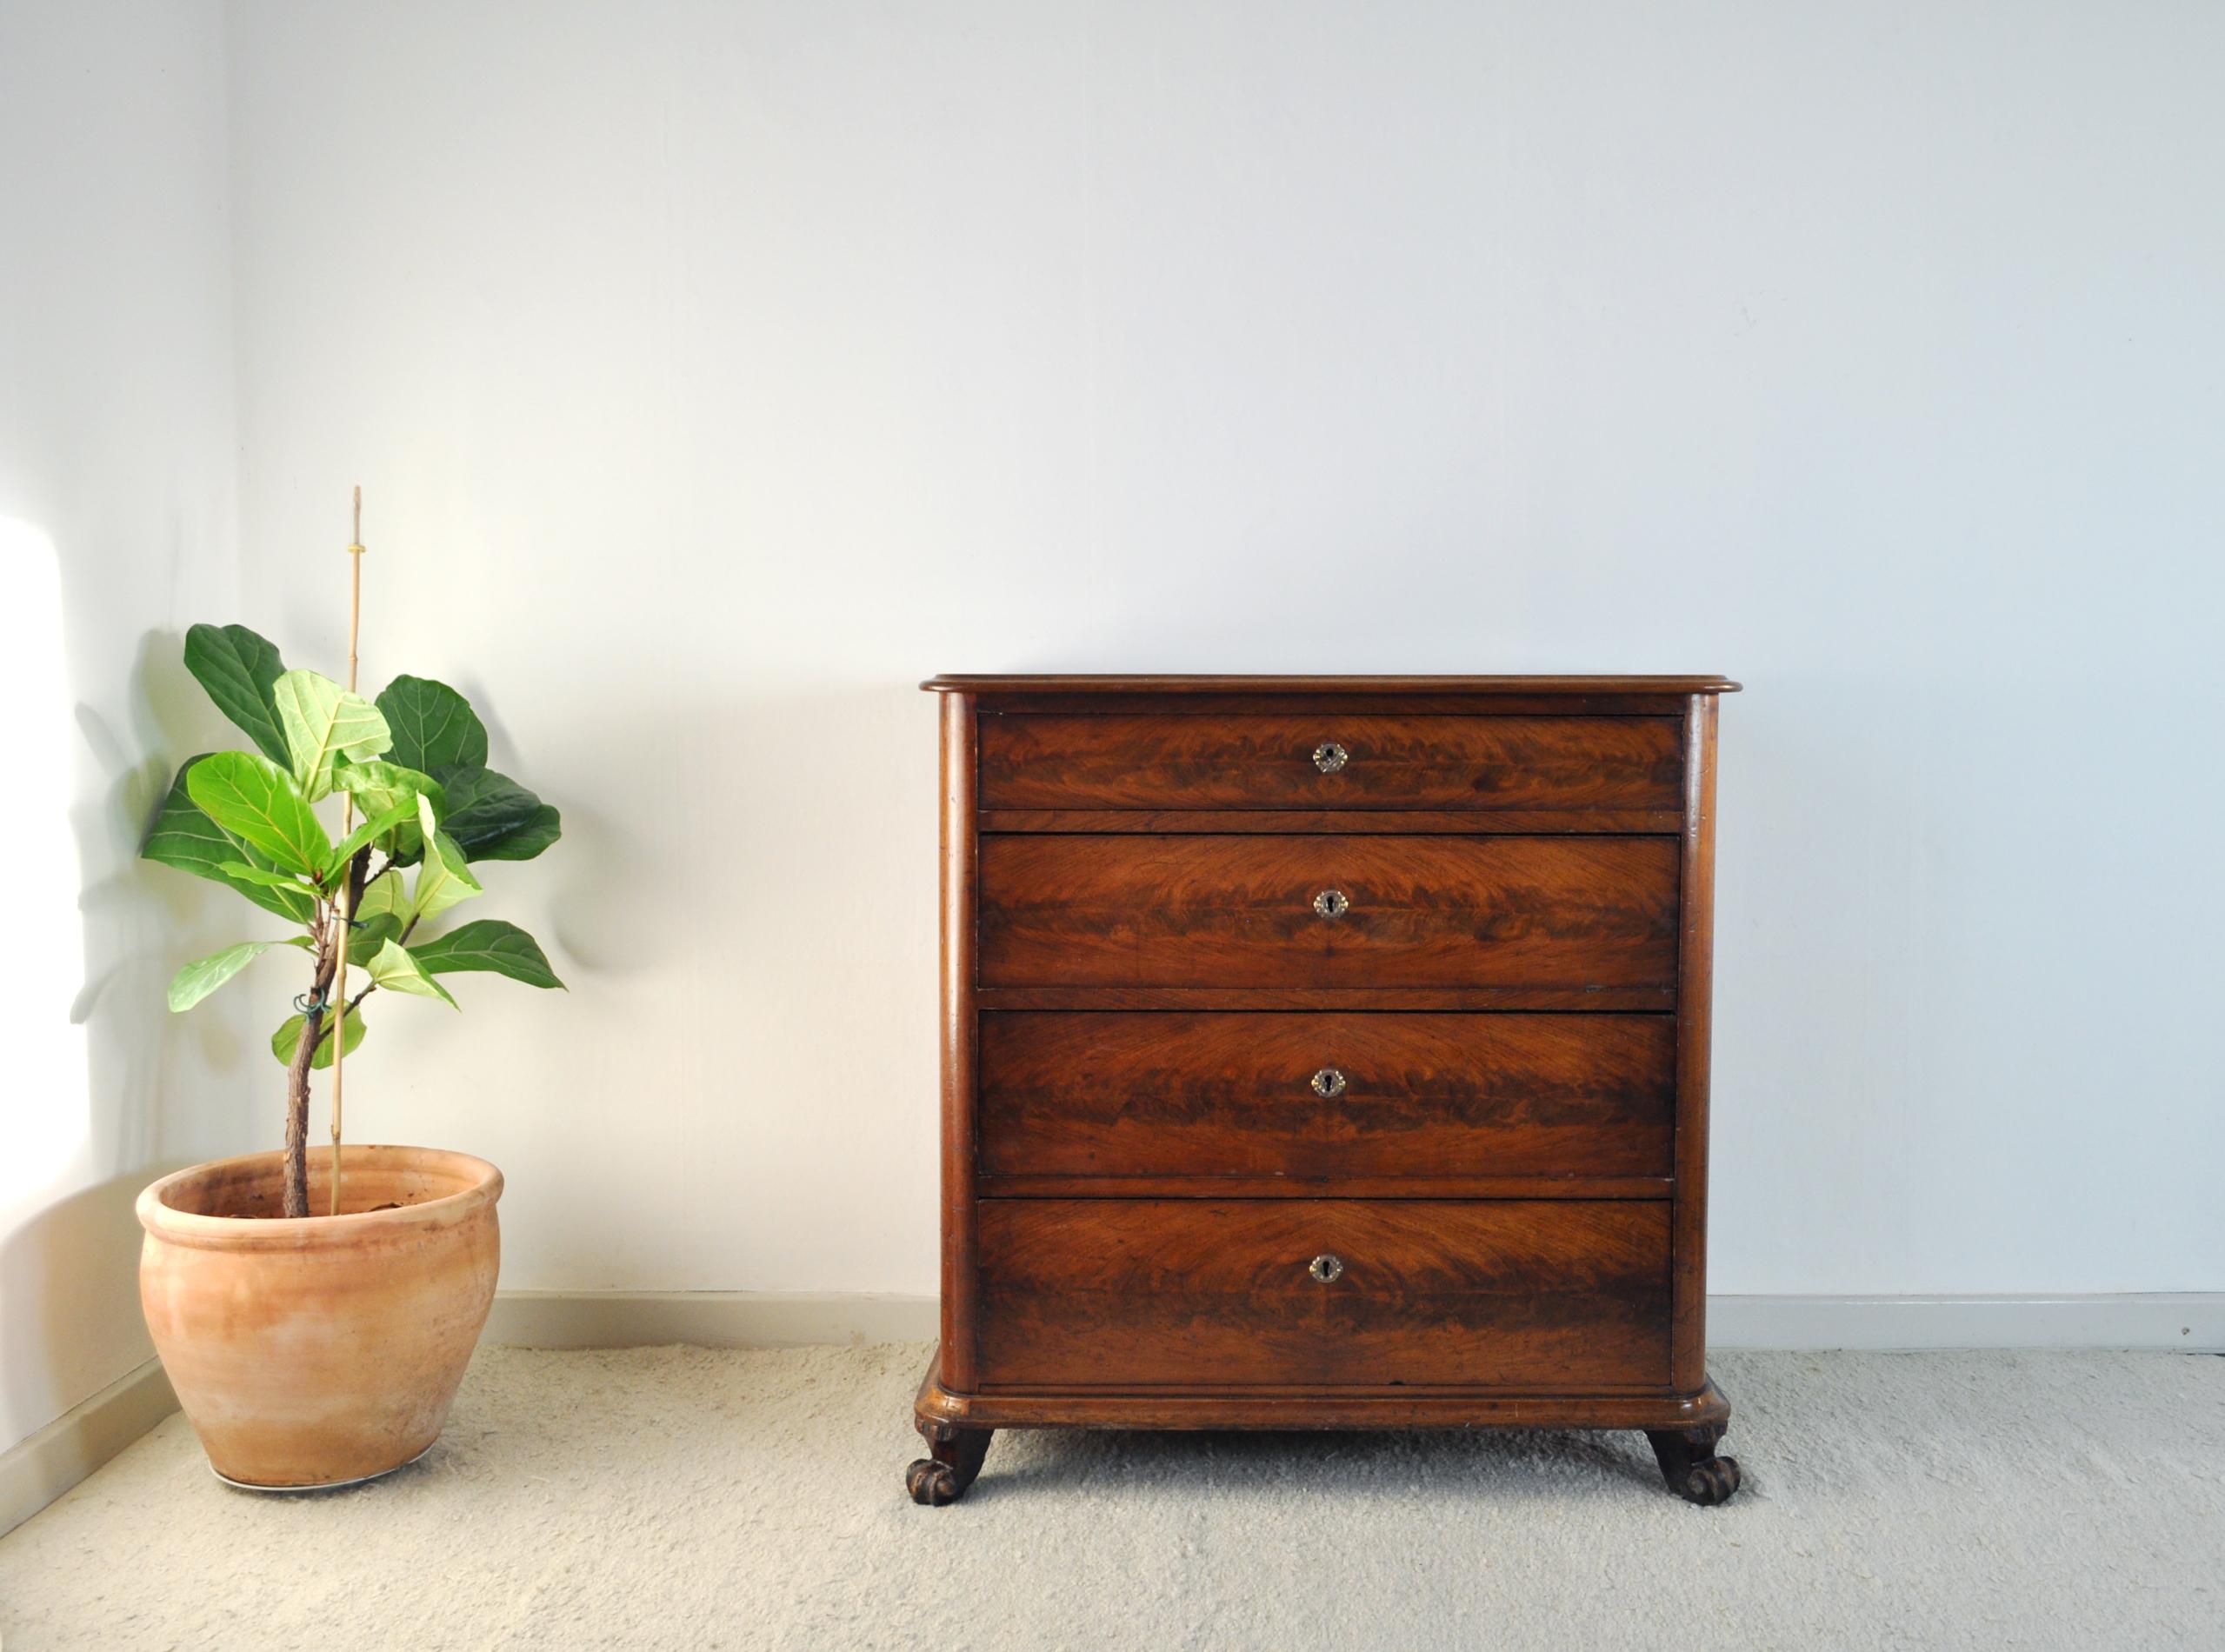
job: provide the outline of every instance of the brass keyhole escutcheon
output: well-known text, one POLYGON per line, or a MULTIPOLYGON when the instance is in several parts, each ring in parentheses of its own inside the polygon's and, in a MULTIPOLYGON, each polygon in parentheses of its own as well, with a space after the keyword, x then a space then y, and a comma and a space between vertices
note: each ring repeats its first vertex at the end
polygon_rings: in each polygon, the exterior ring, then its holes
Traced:
POLYGON ((1318 770, 1324 774, 1335 773, 1342 769, 1349 761, 1349 752, 1340 743, 1331 741, 1318 744, 1312 754, 1312 761, 1318 770))
POLYGON ((1310 1081, 1310 1087, 1316 1095, 1325 1099, 1334 1099, 1343 1093, 1347 1086, 1346 1077, 1341 1071, 1332 1067, 1325 1067, 1314 1074, 1310 1081))
POLYGON ((1309 1274, 1316 1282, 1331 1283, 1340 1277, 1344 1270, 1344 1264, 1341 1258, 1333 1253, 1322 1253, 1312 1260, 1308 1268, 1309 1274))
POLYGON ((1321 890, 1314 898, 1312 904, 1316 913, 1324 918, 1336 919, 1344 915, 1350 909, 1350 902, 1342 890, 1333 888, 1321 890))

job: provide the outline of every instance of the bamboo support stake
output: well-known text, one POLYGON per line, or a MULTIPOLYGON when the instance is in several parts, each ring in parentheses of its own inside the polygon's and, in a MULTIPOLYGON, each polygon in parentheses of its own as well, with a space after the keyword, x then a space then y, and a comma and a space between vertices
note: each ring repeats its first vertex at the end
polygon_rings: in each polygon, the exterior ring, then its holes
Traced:
MULTIPOLYGON (((346 1040, 347 972, 352 913, 352 880, 343 867, 336 910, 337 916, 336 960, 333 1003, 337 1006, 338 1023, 335 1030, 330 1131, 331 1147, 329 1214, 339 1215, 342 1182, 341 1156, 344 1058, 346 1040)), ((347 689, 351 694, 356 691, 362 556, 365 549, 360 539, 361 488, 354 488, 351 541, 349 546, 351 585, 347 689)), ((353 829, 354 793, 349 792, 343 801, 343 836, 353 829)))

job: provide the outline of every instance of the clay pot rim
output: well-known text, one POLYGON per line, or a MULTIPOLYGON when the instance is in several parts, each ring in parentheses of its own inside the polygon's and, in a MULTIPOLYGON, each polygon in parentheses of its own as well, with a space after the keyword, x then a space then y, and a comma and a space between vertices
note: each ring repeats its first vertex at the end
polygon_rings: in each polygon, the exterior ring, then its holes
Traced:
MULTIPOLYGON (((395 1209, 301 1217, 212 1216, 176 1209, 166 1196, 183 1183, 226 1171, 282 1161, 282 1152, 269 1150, 197 1163, 165 1176, 142 1190, 134 1208, 143 1229, 167 1242, 215 1250, 301 1250, 328 1243, 354 1245, 387 1235, 430 1230, 455 1225, 498 1201, 505 1185, 502 1172, 488 1161, 459 1151, 397 1145, 348 1143, 343 1149, 343 1162, 352 1166, 373 1156, 395 1158, 470 1180, 470 1185, 456 1192, 395 1209)), ((311 1149, 311 1168, 331 1149, 311 1149)))

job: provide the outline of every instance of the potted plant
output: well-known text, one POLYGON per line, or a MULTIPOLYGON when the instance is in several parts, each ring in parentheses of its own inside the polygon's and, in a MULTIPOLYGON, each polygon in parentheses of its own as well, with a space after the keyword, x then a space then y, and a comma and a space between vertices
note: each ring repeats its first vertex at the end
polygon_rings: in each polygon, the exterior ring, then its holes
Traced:
POLYGON ((380 991, 456 1004, 443 976, 483 970, 543 989, 562 986, 533 937, 509 923, 483 918, 445 928, 452 911, 482 893, 474 863, 535 858, 559 837, 558 811, 488 765, 487 731, 463 696, 440 682, 403 675, 369 701, 347 686, 283 663, 275 645, 243 626, 194 625, 183 646, 186 666, 256 749, 203 754, 184 763, 160 808, 143 853, 151 859, 223 884, 296 933, 243 942, 180 969, 168 989, 170 1009, 187 1010, 268 951, 299 949, 308 986, 270 1044, 287 1078, 284 1149, 203 1164, 158 1180, 141 1195, 143 1307, 163 1366, 218 1475, 242 1486, 295 1489, 360 1481, 411 1462, 437 1437, 492 1301, 497 1272, 499 1171, 460 1152, 341 1143, 342 1079, 365 1033, 363 1001, 380 991), (331 1073, 331 1148, 312 1153, 308 1143, 311 1073, 331 1073), (336 835, 319 815, 340 812, 336 835))

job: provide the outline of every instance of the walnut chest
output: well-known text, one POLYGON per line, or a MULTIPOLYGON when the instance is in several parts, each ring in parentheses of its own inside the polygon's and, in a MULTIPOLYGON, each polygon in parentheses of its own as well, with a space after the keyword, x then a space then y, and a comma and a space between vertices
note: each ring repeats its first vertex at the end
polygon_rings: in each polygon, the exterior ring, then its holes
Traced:
POLYGON ((1646 1430, 1671 1487, 1696 1502, 1720 1502, 1737 1489, 1736 1463, 1715 1454, 1729 1408, 1705 1376, 1704 1298, 1715 729, 1722 677, 937 677, 923 686, 943 696, 942 1340, 916 1407, 931 1455, 909 1471, 916 1500, 944 1504, 963 1494, 998 1427, 1199 1428, 1582 1427, 1646 1430))

